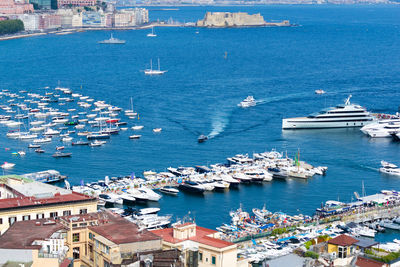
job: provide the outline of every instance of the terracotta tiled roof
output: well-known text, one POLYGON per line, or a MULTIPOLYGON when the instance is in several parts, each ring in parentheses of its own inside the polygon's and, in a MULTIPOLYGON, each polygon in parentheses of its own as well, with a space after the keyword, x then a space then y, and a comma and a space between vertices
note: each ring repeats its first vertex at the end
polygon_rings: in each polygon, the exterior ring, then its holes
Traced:
POLYGON ((199 243, 217 248, 223 248, 228 247, 234 245, 234 243, 229 242, 221 240, 216 238, 210 237, 208 235, 216 233, 217 231, 197 226, 196 227, 196 236, 191 238, 185 239, 177 239, 173 237, 173 228, 169 228, 151 231, 155 234, 161 237, 162 237, 163 240, 167 242, 176 244, 184 241, 189 240, 195 241, 199 243))
POLYGON ((347 235, 343 234, 341 235, 329 240, 328 243, 331 244, 342 246, 349 246, 358 242, 359 240, 353 238, 347 235))
POLYGON ((152 233, 145 229, 139 232, 137 225, 117 215, 112 214, 111 212, 107 212, 107 221, 103 221, 102 225, 94 226, 89 226, 88 228, 116 244, 122 244, 147 241, 156 240, 162 239, 159 236, 152 233))
POLYGON ((385 266, 385 263, 370 259, 369 259, 362 257, 358 257, 356 262, 356 266, 359 267, 380 267, 385 266))
POLYGON ((67 194, 63 195, 59 194, 56 194, 52 197, 46 198, 24 197, 13 198, 5 199, 0 199, 0 210, 5 209, 10 209, 24 207, 29 207, 42 205, 59 204, 57 203, 75 202, 89 200, 95 200, 96 198, 84 195, 76 192, 72 192, 71 194, 67 194))
POLYGON ((15 222, 0 238, 0 248, 15 249, 40 249, 42 246, 32 245, 33 241, 38 240, 44 240, 49 237, 55 232, 65 228, 60 224, 53 221, 47 225, 46 222, 49 222, 49 219, 44 219, 40 220, 36 220, 24 221, 15 222))

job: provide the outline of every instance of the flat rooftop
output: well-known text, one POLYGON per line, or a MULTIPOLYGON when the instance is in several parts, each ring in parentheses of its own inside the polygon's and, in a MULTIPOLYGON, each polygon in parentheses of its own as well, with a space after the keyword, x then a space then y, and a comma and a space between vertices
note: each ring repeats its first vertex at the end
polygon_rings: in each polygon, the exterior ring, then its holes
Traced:
POLYGON ((48 219, 43 219, 39 220, 32 220, 15 222, 0 238, 0 248, 13 249, 40 249, 41 246, 31 244, 36 240, 44 240, 51 237, 54 233, 60 230, 64 229, 64 226, 48 219))

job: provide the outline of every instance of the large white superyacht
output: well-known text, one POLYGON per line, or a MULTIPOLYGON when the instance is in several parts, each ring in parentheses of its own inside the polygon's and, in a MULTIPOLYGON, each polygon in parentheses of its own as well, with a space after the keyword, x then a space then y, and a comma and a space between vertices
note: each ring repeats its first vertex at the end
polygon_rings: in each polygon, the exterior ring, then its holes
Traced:
POLYGON ((352 96, 350 95, 345 101, 345 103, 337 106, 328 108, 314 114, 312 114, 307 117, 289 118, 283 119, 282 124, 282 129, 308 129, 331 128, 361 127, 375 121, 375 118, 363 107, 359 105, 350 103, 350 99, 352 96))

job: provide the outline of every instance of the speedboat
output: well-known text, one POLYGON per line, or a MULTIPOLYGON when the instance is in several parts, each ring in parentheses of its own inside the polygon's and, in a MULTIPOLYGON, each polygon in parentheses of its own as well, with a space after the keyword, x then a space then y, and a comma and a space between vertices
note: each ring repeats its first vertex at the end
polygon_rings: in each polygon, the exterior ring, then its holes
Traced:
POLYGON ((249 96, 237 105, 240 107, 245 108, 247 108, 253 106, 257 105, 256 104, 256 102, 253 96, 249 96))
POLYGON ((289 118, 283 119, 282 124, 282 129, 309 129, 332 128, 341 128, 358 127, 362 127, 375 121, 375 118, 363 107, 359 105, 350 103, 350 99, 352 96, 350 95, 345 101, 344 105, 338 105, 335 107, 328 108, 323 110, 318 113, 312 114, 307 117, 289 118))
POLYGON ((158 133, 162 131, 162 128, 155 128, 154 127, 153 132, 158 133))
POLYGON ((79 140, 80 141, 74 142, 72 142, 72 146, 78 146, 89 145, 89 142, 87 142, 79 140))
POLYGON ((204 135, 200 135, 198 138, 198 143, 201 143, 206 141, 207 139, 208 141, 208 137, 204 135))
POLYGON ((326 92, 324 90, 320 89, 316 90, 315 89, 315 94, 325 94, 326 92))
POLYGON ((238 180, 242 182, 243 183, 250 183, 252 180, 252 178, 244 174, 245 173, 238 172, 233 174, 233 178, 238 180))
POLYGON ((385 161, 381 161, 381 163, 382 167, 378 170, 381 172, 386 174, 400 176, 400 169, 397 165, 390 163, 389 163, 385 161))
POLYGON ((272 174, 268 173, 268 172, 261 169, 257 169, 253 170, 249 170, 245 172, 245 175, 250 178, 254 182, 271 181, 272 179, 272 174))
POLYGON ((48 137, 45 137, 43 138, 34 139, 33 142, 34 143, 44 143, 51 142, 52 140, 52 139, 48 137))
POLYGON ((60 133, 61 132, 56 130, 49 128, 42 134, 45 135, 49 136, 54 135, 59 135, 60 133))
POLYGON ((139 210, 139 215, 144 215, 157 214, 160 210, 160 208, 144 208, 139 210))
POLYGON ((174 196, 178 195, 179 191, 179 190, 173 187, 169 186, 163 186, 165 187, 161 187, 159 190, 160 192, 171 195, 176 195, 174 196))
POLYGON ((128 139, 140 139, 141 135, 132 135, 128 137, 130 138, 128 139))
POLYGON ((42 147, 38 144, 30 144, 29 143, 28 148, 39 148, 42 147))
POLYGON ((142 187, 140 188, 132 189, 128 192, 138 201, 143 201, 141 202, 152 201, 159 201, 159 200, 161 197, 162 196, 158 194, 153 191, 152 189, 144 187, 142 187))
POLYGON ((205 189, 203 186, 196 182, 192 181, 185 181, 179 185, 179 189, 189 192, 194 193, 204 193, 205 189))
POLYGON ((134 125, 136 126, 132 126, 131 129, 134 130, 140 130, 144 128, 144 126, 138 125, 134 125))
POLYGON ((4 162, 1 166, 1 168, 6 169, 10 169, 14 167, 16 165, 14 163, 4 162))

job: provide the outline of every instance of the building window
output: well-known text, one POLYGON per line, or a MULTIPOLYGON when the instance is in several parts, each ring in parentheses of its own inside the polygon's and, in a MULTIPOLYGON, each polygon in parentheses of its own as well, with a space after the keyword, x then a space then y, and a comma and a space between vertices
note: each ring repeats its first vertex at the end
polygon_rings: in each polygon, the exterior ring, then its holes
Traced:
POLYGON ((80 214, 87 214, 87 209, 80 209, 80 214))
POLYGON ((338 249, 338 257, 341 258, 346 258, 347 256, 347 249, 348 248, 344 247, 339 246, 338 249))
POLYGON ((93 246, 89 244, 89 253, 90 259, 92 262, 94 258, 93 255, 93 246))
POLYGON ((71 211, 69 210, 65 210, 67 211, 63 211, 63 216, 70 216, 71 215, 71 211))
POLYGON ((27 215, 23 216, 22 220, 25 221, 30 220, 30 215, 27 215))
POLYGON ((4 219, 0 218, 0 224, 3 224, 3 220, 4 219))
POLYGON ((43 219, 44 218, 44 214, 42 213, 38 214, 36 216, 37 219, 43 219))
POLYGON ((89 239, 93 240, 93 234, 91 233, 89 233, 89 239))
POLYGON ((199 252, 199 261, 202 262, 203 258, 203 253, 201 252, 199 252))
POLYGON ((10 217, 8 220, 10 225, 11 225, 18 220, 17 219, 16 217, 10 217))
POLYGON ((53 218, 58 216, 58 213, 56 212, 50 212, 50 218, 53 218))
POLYGON ((106 267, 110 267, 110 263, 105 260, 104 261, 104 265, 102 266, 106 267))
POLYGON ((72 238, 73 242, 79 242, 80 237, 79 234, 80 233, 73 233, 72 238))
POLYGON ((212 256, 212 261, 211 262, 214 266, 216 263, 216 257, 214 256, 212 256))
POLYGON ((80 248, 78 247, 74 247, 73 250, 73 259, 79 259, 80 257, 80 248))

